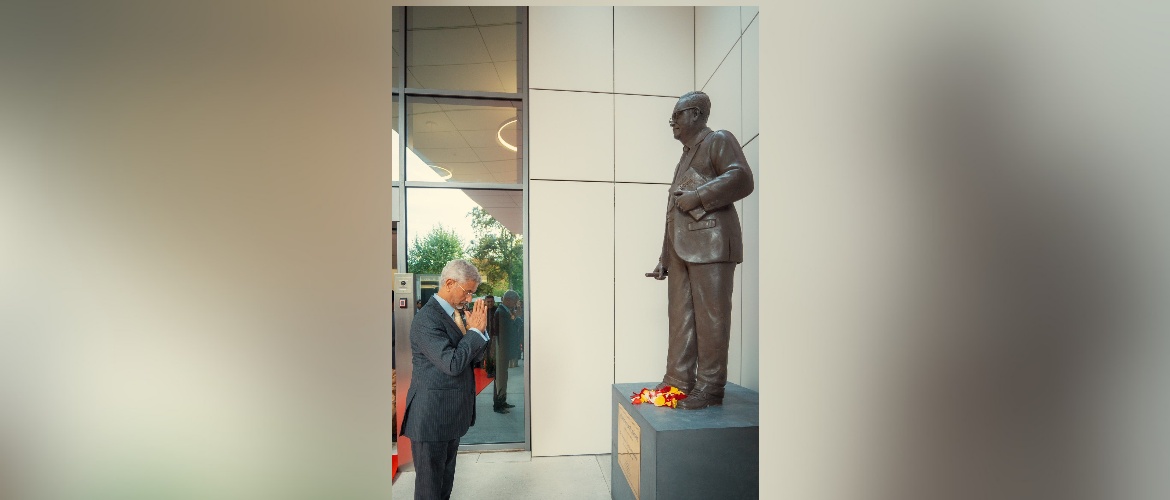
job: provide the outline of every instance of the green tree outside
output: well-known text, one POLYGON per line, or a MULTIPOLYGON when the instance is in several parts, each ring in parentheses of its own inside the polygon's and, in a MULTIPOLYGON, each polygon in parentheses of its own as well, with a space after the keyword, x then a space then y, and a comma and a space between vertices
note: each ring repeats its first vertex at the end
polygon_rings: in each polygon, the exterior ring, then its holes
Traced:
POLYGON ((482 208, 476 206, 468 214, 472 219, 472 226, 475 236, 468 248, 468 254, 472 263, 478 268, 484 279, 477 293, 501 296, 506 290, 511 289, 523 295, 523 237, 514 234, 482 208))
POLYGON ((465 258, 464 243, 457 233, 438 224, 425 236, 421 240, 416 236, 408 253, 407 272, 418 274, 440 274, 447 262, 456 259, 465 258))

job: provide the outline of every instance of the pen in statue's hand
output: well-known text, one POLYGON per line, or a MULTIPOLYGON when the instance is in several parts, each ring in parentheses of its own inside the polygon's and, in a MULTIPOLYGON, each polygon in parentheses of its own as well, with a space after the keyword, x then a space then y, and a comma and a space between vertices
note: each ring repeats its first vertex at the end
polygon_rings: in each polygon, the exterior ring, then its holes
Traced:
POLYGON ((657 280, 664 280, 667 276, 667 268, 662 264, 660 263, 656 265, 653 271, 649 273, 645 273, 645 276, 654 278, 657 280))

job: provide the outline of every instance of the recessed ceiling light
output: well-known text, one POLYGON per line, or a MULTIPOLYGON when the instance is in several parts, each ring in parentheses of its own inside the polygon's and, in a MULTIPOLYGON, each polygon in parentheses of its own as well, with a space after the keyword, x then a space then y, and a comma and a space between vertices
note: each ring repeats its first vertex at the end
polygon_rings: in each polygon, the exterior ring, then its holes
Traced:
POLYGON ((443 167, 436 165, 428 165, 440 175, 442 180, 446 180, 450 179, 453 175, 449 170, 443 167))
POLYGON ((517 147, 509 143, 503 139, 502 134, 503 129, 509 125, 517 123, 517 119, 512 119, 508 121, 501 125, 497 132, 497 141, 504 147, 514 152, 518 151, 517 147))

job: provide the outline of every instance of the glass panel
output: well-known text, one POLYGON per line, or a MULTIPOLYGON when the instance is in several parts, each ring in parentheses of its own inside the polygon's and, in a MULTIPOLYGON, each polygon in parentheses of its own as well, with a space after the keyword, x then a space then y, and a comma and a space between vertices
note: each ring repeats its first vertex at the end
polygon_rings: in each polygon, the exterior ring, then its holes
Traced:
POLYGON ((392 96, 392 126, 391 149, 392 181, 400 181, 400 146, 399 129, 400 97, 396 94, 392 96))
POLYGON ((519 7, 485 7, 409 7, 407 15, 407 87, 414 88, 517 93, 519 7))
POLYGON ((496 304, 494 319, 489 322, 489 334, 493 337, 492 362, 477 368, 476 423, 461 440, 461 444, 520 443, 524 441, 524 374, 522 306, 525 295, 523 288, 522 190, 481 190, 438 188, 407 188, 407 215, 408 221, 407 272, 415 273, 416 285, 436 281, 443 266, 451 259, 467 257, 480 271, 485 281, 475 293, 477 300, 490 295, 496 304), (497 390, 504 396, 504 402, 515 406, 496 412, 497 390))
POLYGON ((403 48, 402 46, 405 42, 405 37, 401 36, 405 13, 405 7, 395 7, 392 11, 392 37, 391 41, 392 55, 392 81, 391 85, 397 89, 400 85, 399 81, 401 76, 403 48))
POLYGON ((519 102, 451 99, 439 98, 408 98, 407 107, 408 152, 407 157, 407 181, 522 184, 521 137, 519 102))

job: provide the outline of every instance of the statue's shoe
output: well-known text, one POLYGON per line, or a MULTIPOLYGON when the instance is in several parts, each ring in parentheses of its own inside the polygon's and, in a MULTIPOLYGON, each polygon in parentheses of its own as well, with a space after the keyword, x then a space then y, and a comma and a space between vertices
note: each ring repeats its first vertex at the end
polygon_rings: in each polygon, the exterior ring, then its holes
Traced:
POLYGON ((723 398, 720 396, 714 396, 701 392, 696 392, 692 394, 687 394, 687 397, 678 401, 677 408, 681 409, 692 410, 705 408, 711 406, 721 406, 723 398))

